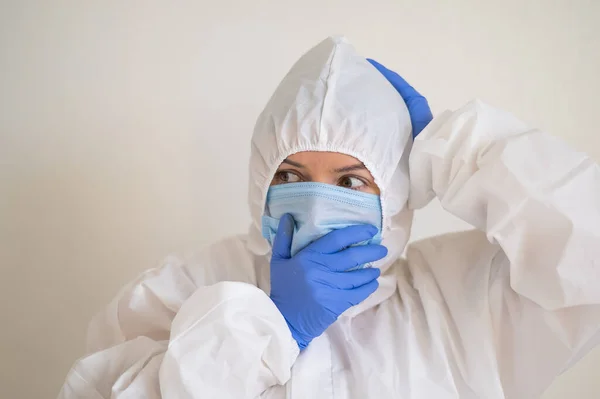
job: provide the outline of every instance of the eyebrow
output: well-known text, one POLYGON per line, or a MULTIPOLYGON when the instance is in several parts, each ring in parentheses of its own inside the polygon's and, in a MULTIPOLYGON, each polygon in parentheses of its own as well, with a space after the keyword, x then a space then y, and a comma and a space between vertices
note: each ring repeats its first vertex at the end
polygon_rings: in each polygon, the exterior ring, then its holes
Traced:
MULTIPOLYGON (((354 171, 359 170, 367 170, 367 169, 364 164, 360 163, 359 164, 351 165, 339 168, 333 170, 333 172, 338 173, 342 173, 354 171)), ((298 168, 304 169, 307 168, 303 165, 299 163, 292 161, 288 159, 286 159, 281 162, 287 164, 288 164, 298 168)))
POLYGON ((286 159, 281 163, 285 163, 293 166, 299 168, 305 168, 305 166, 299 163, 286 159))
POLYGON ((344 167, 335 169, 334 170, 335 173, 342 173, 354 171, 359 170, 365 170, 367 169, 364 164, 360 163, 361 164, 357 164, 344 167))

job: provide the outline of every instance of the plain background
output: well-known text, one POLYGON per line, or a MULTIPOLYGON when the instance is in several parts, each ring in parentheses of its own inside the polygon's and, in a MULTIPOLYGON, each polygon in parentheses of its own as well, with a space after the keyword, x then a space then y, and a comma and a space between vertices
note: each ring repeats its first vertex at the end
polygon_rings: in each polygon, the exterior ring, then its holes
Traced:
MULTIPOLYGON (((564 138, 570 145, 600 159, 599 103, 600 83, 600 2, 594 0, 426 1, 257 1, 42 1, 0 1, 0 398, 47 398, 56 396, 69 367, 83 353, 86 324, 125 283, 170 253, 198 247, 228 234, 245 231, 249 221, 246 200, 249 140, 256 117, 287 70, 303 52, 330 34, 346 34, 360 52, 394 68, 428 97, 435 112, 456 107, 475 97, 509 110, 531 124, 564 138)), ((560 378, 544 398, 597 398, 600 394, 600 350, 560 378)), ((418 214, 413 238, 466 227, 433 206, 418 214)))

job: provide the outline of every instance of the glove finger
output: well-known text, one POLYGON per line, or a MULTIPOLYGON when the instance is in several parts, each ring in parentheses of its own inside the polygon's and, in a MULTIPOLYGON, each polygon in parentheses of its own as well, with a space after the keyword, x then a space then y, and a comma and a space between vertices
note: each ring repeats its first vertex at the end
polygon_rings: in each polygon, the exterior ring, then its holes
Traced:
POLYGON ((335 298, 335 301, 331 301, 325 306, 329 311, 338 316, 351 307, 359 304, 369 297, 372 293, 376 291, 379 286, 378 282, 376 279, 353 289, 347 289, 345 290, 341 289, 330 293, 330 296, 335 298))
POLYGON ((416 90, 403 78, 397 73, 387 68, 381 64, 376 61, 371 59, 366 59, 392 84, 392 85, 399 93, 405 102, 407 103, 414 97, 422 97, 417 90, 416 90))
POLYGON ((338 272, 343 272, 350 269, 380 260, 387 256, 388 252, 387 248, 381 245, 369 244, 349 248, 327 257, 326 262, 323 262, 325 267, 331 271, 338 272))
POLYGON ((321 282, 333 288, 344 290, 351 290, 370 283, 380 277, 381 271, 376 268, 366 268, 347 272, 329 272, 324 274, 321 278, 325 280, 321 282))
POLYGON ((367 299, 370 295, 376 291, 379 286, 379 282, 375 279, 365 284, 350 290, 343 290, 345 298, 349 307, 357 305, 367 299))
POLYGON ((278 229, 274 241, 272 251, 272 256, 276 258, 283 259, 289 259, 291 256, 291 248, 295 225, 293 217, 289 214, 284 214, 281 218, 279 222, 278 229))
POLYGON ((398 74, 379 63, 371 59, 367 59, 392 85, 400 94, 408 108, 413 128, 413 137, 416 137, 429 123, 433 118, 432 113, 427 100, 403 78, 398 74))
POLYGON ((375 226, 369 225, 354 225, 333 231, 315 241, 305 248, 302 252, 306 251, 324 254, 330 254, 338 252, 351 246, 371 239, 377 234, 378 230, 375 226))
POLYGON ((409 112, 411 116, 411 123, 413 127, 413 136, 415 137, 432 121, 433 117, 430 107, 426 98, 422 96, 414 97, 407 105, 409 112))

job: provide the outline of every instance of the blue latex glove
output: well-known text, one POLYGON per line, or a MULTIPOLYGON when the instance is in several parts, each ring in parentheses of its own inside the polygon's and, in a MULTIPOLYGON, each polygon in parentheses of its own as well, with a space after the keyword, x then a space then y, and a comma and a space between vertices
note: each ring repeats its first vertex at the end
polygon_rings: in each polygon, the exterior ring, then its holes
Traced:
POLYGON ((294 221, 291 215, 286 214, 281 219, 274 242, 271 263, 271 298, 286 320, 293 337, 302 351, 314 338, 320 335, 347 309, 362 302, 378 288, 377 278, 381 275, 378 268, 368 268, 350 271, 345 270, 384 258, 387 254, 387 249, 380 245, 349 246, 368 240, 377 234, 377 228, 369 225, 356 225, 333 231, 312 243, 291 258, 290 253, 294 229, 294 221))
POLYGON ((413 128, 413 137, 415 137, 430 123, 433 118, 427 99, 418 92, 399 75, 395 72, 388 69, 372 59, 367 59, 392 85, 399 93, 406 104, 410 115, 413 128))

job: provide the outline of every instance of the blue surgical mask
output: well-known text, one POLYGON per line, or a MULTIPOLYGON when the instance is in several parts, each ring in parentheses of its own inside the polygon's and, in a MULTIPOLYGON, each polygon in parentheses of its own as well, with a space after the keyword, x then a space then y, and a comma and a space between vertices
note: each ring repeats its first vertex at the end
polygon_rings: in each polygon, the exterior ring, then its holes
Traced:
POLYGON ((377 244, 381 243, 382 215, 380 199, 378 195, 359 192, 355 190, 320 183, 306 182, 283 184, 270 187, 267 196, 265 214, 262 220, 262 228, 263 236, 273 245, 280 218, 285 214, 291 214, 295 222, 295 229, 292 242, 291 252, 292 256, 312 242, 332 231, 354 225, 363 224, 369 224, 378 228, 378 232, 374 239, 359 244, 377 244))

